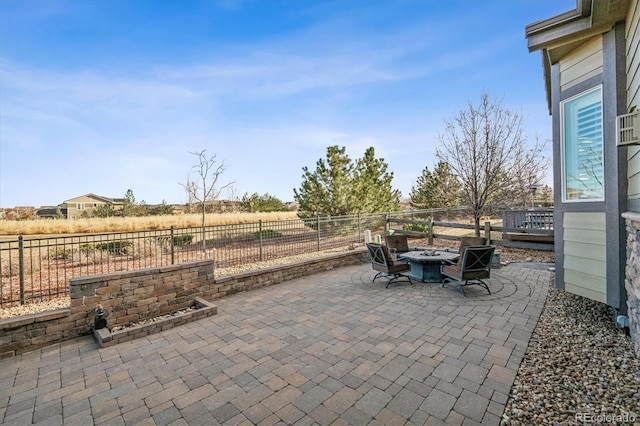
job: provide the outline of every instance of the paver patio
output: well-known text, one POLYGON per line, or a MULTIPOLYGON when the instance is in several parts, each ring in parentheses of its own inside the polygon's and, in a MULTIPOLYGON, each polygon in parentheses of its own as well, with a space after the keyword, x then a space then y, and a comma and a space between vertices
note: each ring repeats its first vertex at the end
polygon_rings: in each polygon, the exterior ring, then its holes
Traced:
POLYGON ((369 264, 346 267, 217 300, 218 315, 137 340, 99 350, 90 336, 0 361, 0 423, 7 424, 214 424, 405 424, 498 424, 519 366, 546 299, 551 273, 535 265, 513 265, 492 271, 491 295, 476 285, 467 289, 468 298, 453 289, 434 284, 397 284, 385 289, 383 280, 371 283, 374 273, 369 264))

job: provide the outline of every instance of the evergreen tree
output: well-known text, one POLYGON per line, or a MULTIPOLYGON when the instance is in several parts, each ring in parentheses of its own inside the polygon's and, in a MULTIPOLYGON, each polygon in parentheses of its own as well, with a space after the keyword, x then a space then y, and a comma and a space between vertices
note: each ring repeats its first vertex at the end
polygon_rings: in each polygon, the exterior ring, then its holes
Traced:
POLYGON ((172 215, 174 210, 172 205, 169 204, 163 199, 161 204, 150 209, 150 214, 153 215, 172 215))
POLYGON ((136 216, 136 204, 135 197, 132 190, 128 189, 125 194, 123 206, 122 210, 123 216, 136 216))
POLYGON ((435 183, 434 196, 434 201, 436 205, 436 208, 455 207, 460 205, 462 196, 460 183, 456 176, 452 173, 451 168, 447 162, 439 161, 435 169, 433 175, 435 183))
POLYGON ((322 159, 318 160, 315 171, 310 171, 307 167, 303 167, 303 181, 300 189, 294 189, 294 198, 302 212, 300 217, 309 217, 317 215, 335 216, 395 210, 399 207, 400 192, 392 188, 391 183, 394 174, 387 172, 387 165, 384 160, 375 158, 375 151, 373 147, 367 149, 363 158, 354 163, 348 156, 344 147, 330 146, 327 150, 326 160, 322 159))
POLYGON ((106 203, 98 206, 94 209, 93 213, 93 217, 104 218, 109 217, 113 217, 115 214, 115 212, 112 205, 108 203, 106 203))
POLYGON ((149 209, 150 209, 148 204, 147 204, 145 200, 141 200, 136 206, 135 211, 135 215, 138 216, 147 216, 150 214, 149 209))
POLYGON ((461 191, 461 186, 455 175, 452 174, 450 166, 445 162, 439 161, 432 174, 426 166, 422 174, 417 180, 417 185, 412 188, 410 196, 410 203, 413 208, 422 209, 427 209, 453 207, 460 205, 461 191))
POLYGON ((255 193, 250 196, 246 192, 245 194, 240 202, 242 209, 248 212, 265 212, 284 211, 286 208, 281 200, 267 193, 263 195, 259 195, 255 193))
POLYGON ((428 209, 435 208, 435 179, 428 167, 425 167, 421 176, 418 177, 416 186, 412 186, 410 194, 410 206, 416 209, 428 209))
POLYGON ((392 188, 393 172, 387 172, 388 166, 382 158, 375 159, 375 148, 369 147, 365 152, 365 156, 357 161, 355 170, 353 183, 355 195, 359 203, 355 206, 357 212, 362 212, 366 213, 375 212, 381 212, 397 210, 399 206, 400 191, 392 188))
POLYGON ((354 168, 352 160, 346 155, 344 147, 330 146, 327 150, 326 161, 322 159, 318 160, 315 171, 311 172, 307 167, 303 167, 303 179, 302 186, 298 189, 294 189, 294 198, 302 212, 303 217, 322 215, 336 216, 350 214, 354 208, 351 180, 354 168))

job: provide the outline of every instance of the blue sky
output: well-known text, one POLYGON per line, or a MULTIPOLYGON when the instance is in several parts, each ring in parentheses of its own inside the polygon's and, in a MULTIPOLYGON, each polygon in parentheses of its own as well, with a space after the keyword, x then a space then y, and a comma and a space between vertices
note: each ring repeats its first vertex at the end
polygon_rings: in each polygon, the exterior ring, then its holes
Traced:
POLYGON ((527 136, 551 140, 551 120, 546 106, 540 52, 528 53, 523 29, 528 24, 575 8, 575 0, 486 0, 480 1, 392 0, 289 1, 235 0, 0 0, 0 207, 55 205, 86 192, 117 198, 131 188, 138 201, 184 203, 187 197, 182 186, 197 158, 188 153, 205 149, 228 167, 219 182, 235 181, 235 194, 268 193, 286 201, 293 201, 293 188, 300 188, 303 166, 313 169, 330 145, 345 146, 351 159, 360 158, 371 145, 394 173, 394 185, 406 198, 425 166, 433 170, 437 134, 444 129, 444 123, 471 102, 477 103, 482 91, 504 99, 504 105, 527 116, 527 136))

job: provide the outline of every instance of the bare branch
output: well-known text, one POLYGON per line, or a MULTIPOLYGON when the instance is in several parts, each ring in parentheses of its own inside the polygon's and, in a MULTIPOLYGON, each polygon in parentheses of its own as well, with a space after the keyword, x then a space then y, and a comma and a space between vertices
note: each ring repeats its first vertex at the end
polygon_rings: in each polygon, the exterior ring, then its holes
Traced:
POLYGON ((504 108, 501 99, 491 100, 486 93, 481 95, 480 104, 476 106, 470 102, 465 110, 460 111, 452 121, 445 121, 444 131, 438 135, 439 146, 436 151, 436 157, 441 161, 448 163, 452 171, 460 181, 467 203, 473 210, 476 226, 476 233, 479 233, 479 221, 482 214, 491 207, 513 203, 515 194, 521 194, 525 185, 540 181, 544 176, 549 161, 541 155, 545 146, 537 138, 533 145, 528 144, 524 135, 525 119, 521 114, 504 108))
POLYGON ((219 178, 226 169, 224 162, 218 164, 215 154, 207 158, 206 149, 198 152, 188 152, 198 158, 198 163, 192 167, 192 172, 195 172, 199 178, 199 184, 189 180, 183 185, 191 198, 201 203, 202 207, 202 237, 203 251, 206 247, 205 232, 205 219, 207 202, 217 199, 221 192, 225 189, 232 186, 235 182, 231 182, 221 186, 217 186, 219 178))

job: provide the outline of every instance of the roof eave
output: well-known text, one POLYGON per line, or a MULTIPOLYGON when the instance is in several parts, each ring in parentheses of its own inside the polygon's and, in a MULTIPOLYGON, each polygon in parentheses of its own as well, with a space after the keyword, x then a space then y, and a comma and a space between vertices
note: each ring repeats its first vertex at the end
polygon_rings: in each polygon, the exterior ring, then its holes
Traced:
POLYGON ((528 48, 530 52, 542 50, 543 69, 549 110, 551 114, 551 65, 557 62, 562 57, 580 45, 582 41, 610 30, 617 21, 624 20, 629 6, 629 0, 621 0, 613 2, 606 0, 576 0, 576 9, 569 11, 548 19, 532 23, 526 27, 525 32, 528 43, 528 48))

